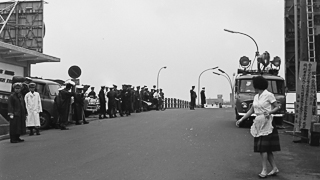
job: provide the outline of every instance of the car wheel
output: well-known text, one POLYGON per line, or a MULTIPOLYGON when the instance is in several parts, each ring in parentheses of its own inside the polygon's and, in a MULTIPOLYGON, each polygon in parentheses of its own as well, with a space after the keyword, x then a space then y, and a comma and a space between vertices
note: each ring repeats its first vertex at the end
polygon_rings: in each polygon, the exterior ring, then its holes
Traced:
POLYGON ((50 126, 50 118, 49 114, 45 112, 41 112, 40 115, 40 126, 41 124, 40 128, 43 129, 48 129, 50 126))

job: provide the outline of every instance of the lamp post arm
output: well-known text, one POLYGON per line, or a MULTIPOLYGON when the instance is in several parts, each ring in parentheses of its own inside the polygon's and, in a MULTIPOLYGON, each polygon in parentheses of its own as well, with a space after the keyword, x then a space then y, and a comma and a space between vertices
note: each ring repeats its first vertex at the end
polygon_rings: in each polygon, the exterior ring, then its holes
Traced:
POLYGON ((236 32, 236 33, 244 35, 250 38, 251 39, 252 39, 255 44, 257 49, 256 56, 258 56, 259 52, 258 46, 255 40, 250 36, 244 33, 238 32, 236 32))
POLYGON ((213 70, 219 67, 213 67, 215 68, 210 68, 205 70, 200 73, 198 80, 198 96, 197 94, 198 98, 198 106, 199 104, 199 100, 200 86, 200 78, 203 73, 209 70, 213 70))
POLYGON ((164 68, 166 67, 163 67, 159 69, 157 77, 157 91, 159 88, 159 77, 160 71, 164 68))
POLYGON ((231 90, 232 93, 233 91, 233 86, 229 76, 227 76, 223 74, 220 74, 227 79, 229 83, 231 90))

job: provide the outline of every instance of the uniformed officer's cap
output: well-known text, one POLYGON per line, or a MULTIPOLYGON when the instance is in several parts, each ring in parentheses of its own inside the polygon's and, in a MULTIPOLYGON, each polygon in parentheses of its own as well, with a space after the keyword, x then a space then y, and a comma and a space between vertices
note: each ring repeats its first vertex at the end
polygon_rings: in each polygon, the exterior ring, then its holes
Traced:
POLYGON ((94 87, 91 87, 91 89, 94 89, 94 87))
POLYGON ((36 86, 36 84, 32 82, 32 83, 29 84, 29 88, 35 88, 36 86))
POLYGON ((70 85, 75 86, 75 82, 71 81, 72 80, 68 80, 64 83, 67 84, 72 84, 70 85))
POLYGON ((22 84, 18 82, 13 84, 13 88, 22 88, 22 84))
POLYGON ((83 89, 85 87, 81 85, 77 85, 76 88, 79 89, 83 89))
POLYGON ((113 84, 113 87, 118 88, 116 87, 118 86, 113 84))
POLYGON ((204 87, 201 89, 205 89, 205 87, 204 87))
POLYGON ((135 87, 138 88, 140 88, 140 86, 135 87))
POLYGON ((192 86, 193 89, 195 86, 192 86))
POLYGON ((105 88, 105 86, 101 86, 101 88, 105 88))

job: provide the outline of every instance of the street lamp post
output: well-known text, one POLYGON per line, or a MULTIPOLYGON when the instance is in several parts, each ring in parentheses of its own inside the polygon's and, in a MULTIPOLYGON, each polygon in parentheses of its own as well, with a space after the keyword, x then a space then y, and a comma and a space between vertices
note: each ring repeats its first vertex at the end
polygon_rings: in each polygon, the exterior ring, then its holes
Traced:
POLYGON ((230 99, 231 105, 233 108, 234 106, 234 98, 233 100, 234 96, 234 87, 233 87, 231 79, 229 75, 222 70, 221 69, 217 69, 222 73, 224 74, 218 74, 220 73, 213 72, 213 74, 220 75, 221 75, 227 79, 229 83, 231 89, 231 93, 232 99, 230 99), (224 75, 225 74, 227 75, 224 75))
POLYGON ((230 33, 232 33, 241 34, 246 36, 253 40, 254 44, 255 42, 256 48, 257 49, 255 55, 255 59, 258 55, 259 57, 259 51, 258 46, 255 40, 250 36, 244 33, 230 30, 226 29, 223 30, 230 33))
POLYGON ((166 69, 168 67, 165 66, 161 68, 160 68, 158 72, 157 79, 157 91, 159 88, 159 76, 160 72, 162 69, 166 69))
POLYGON ((201 75, 206 71, 210 70, 214 70, 214 69, 218 68, 218 66, 216 67, 207 69, 202 72, 201 73, 199 76, 198 81, 198 105, 200 105, 199 101, 199 97, 200 93, 199 95, 200 91, 200 79, 201 75))

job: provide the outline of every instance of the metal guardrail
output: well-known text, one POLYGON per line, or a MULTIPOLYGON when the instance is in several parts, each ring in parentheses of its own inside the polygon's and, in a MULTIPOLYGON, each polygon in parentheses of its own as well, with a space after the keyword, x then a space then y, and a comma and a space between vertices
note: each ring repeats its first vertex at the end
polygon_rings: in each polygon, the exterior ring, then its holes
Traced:
POLYGON ((164 102, 164 107, 167 109, 182 108, 189 108, 190 104, 190 102, 188 101, 186 101, 174 98, 165 98, 163 104, 164 102))

